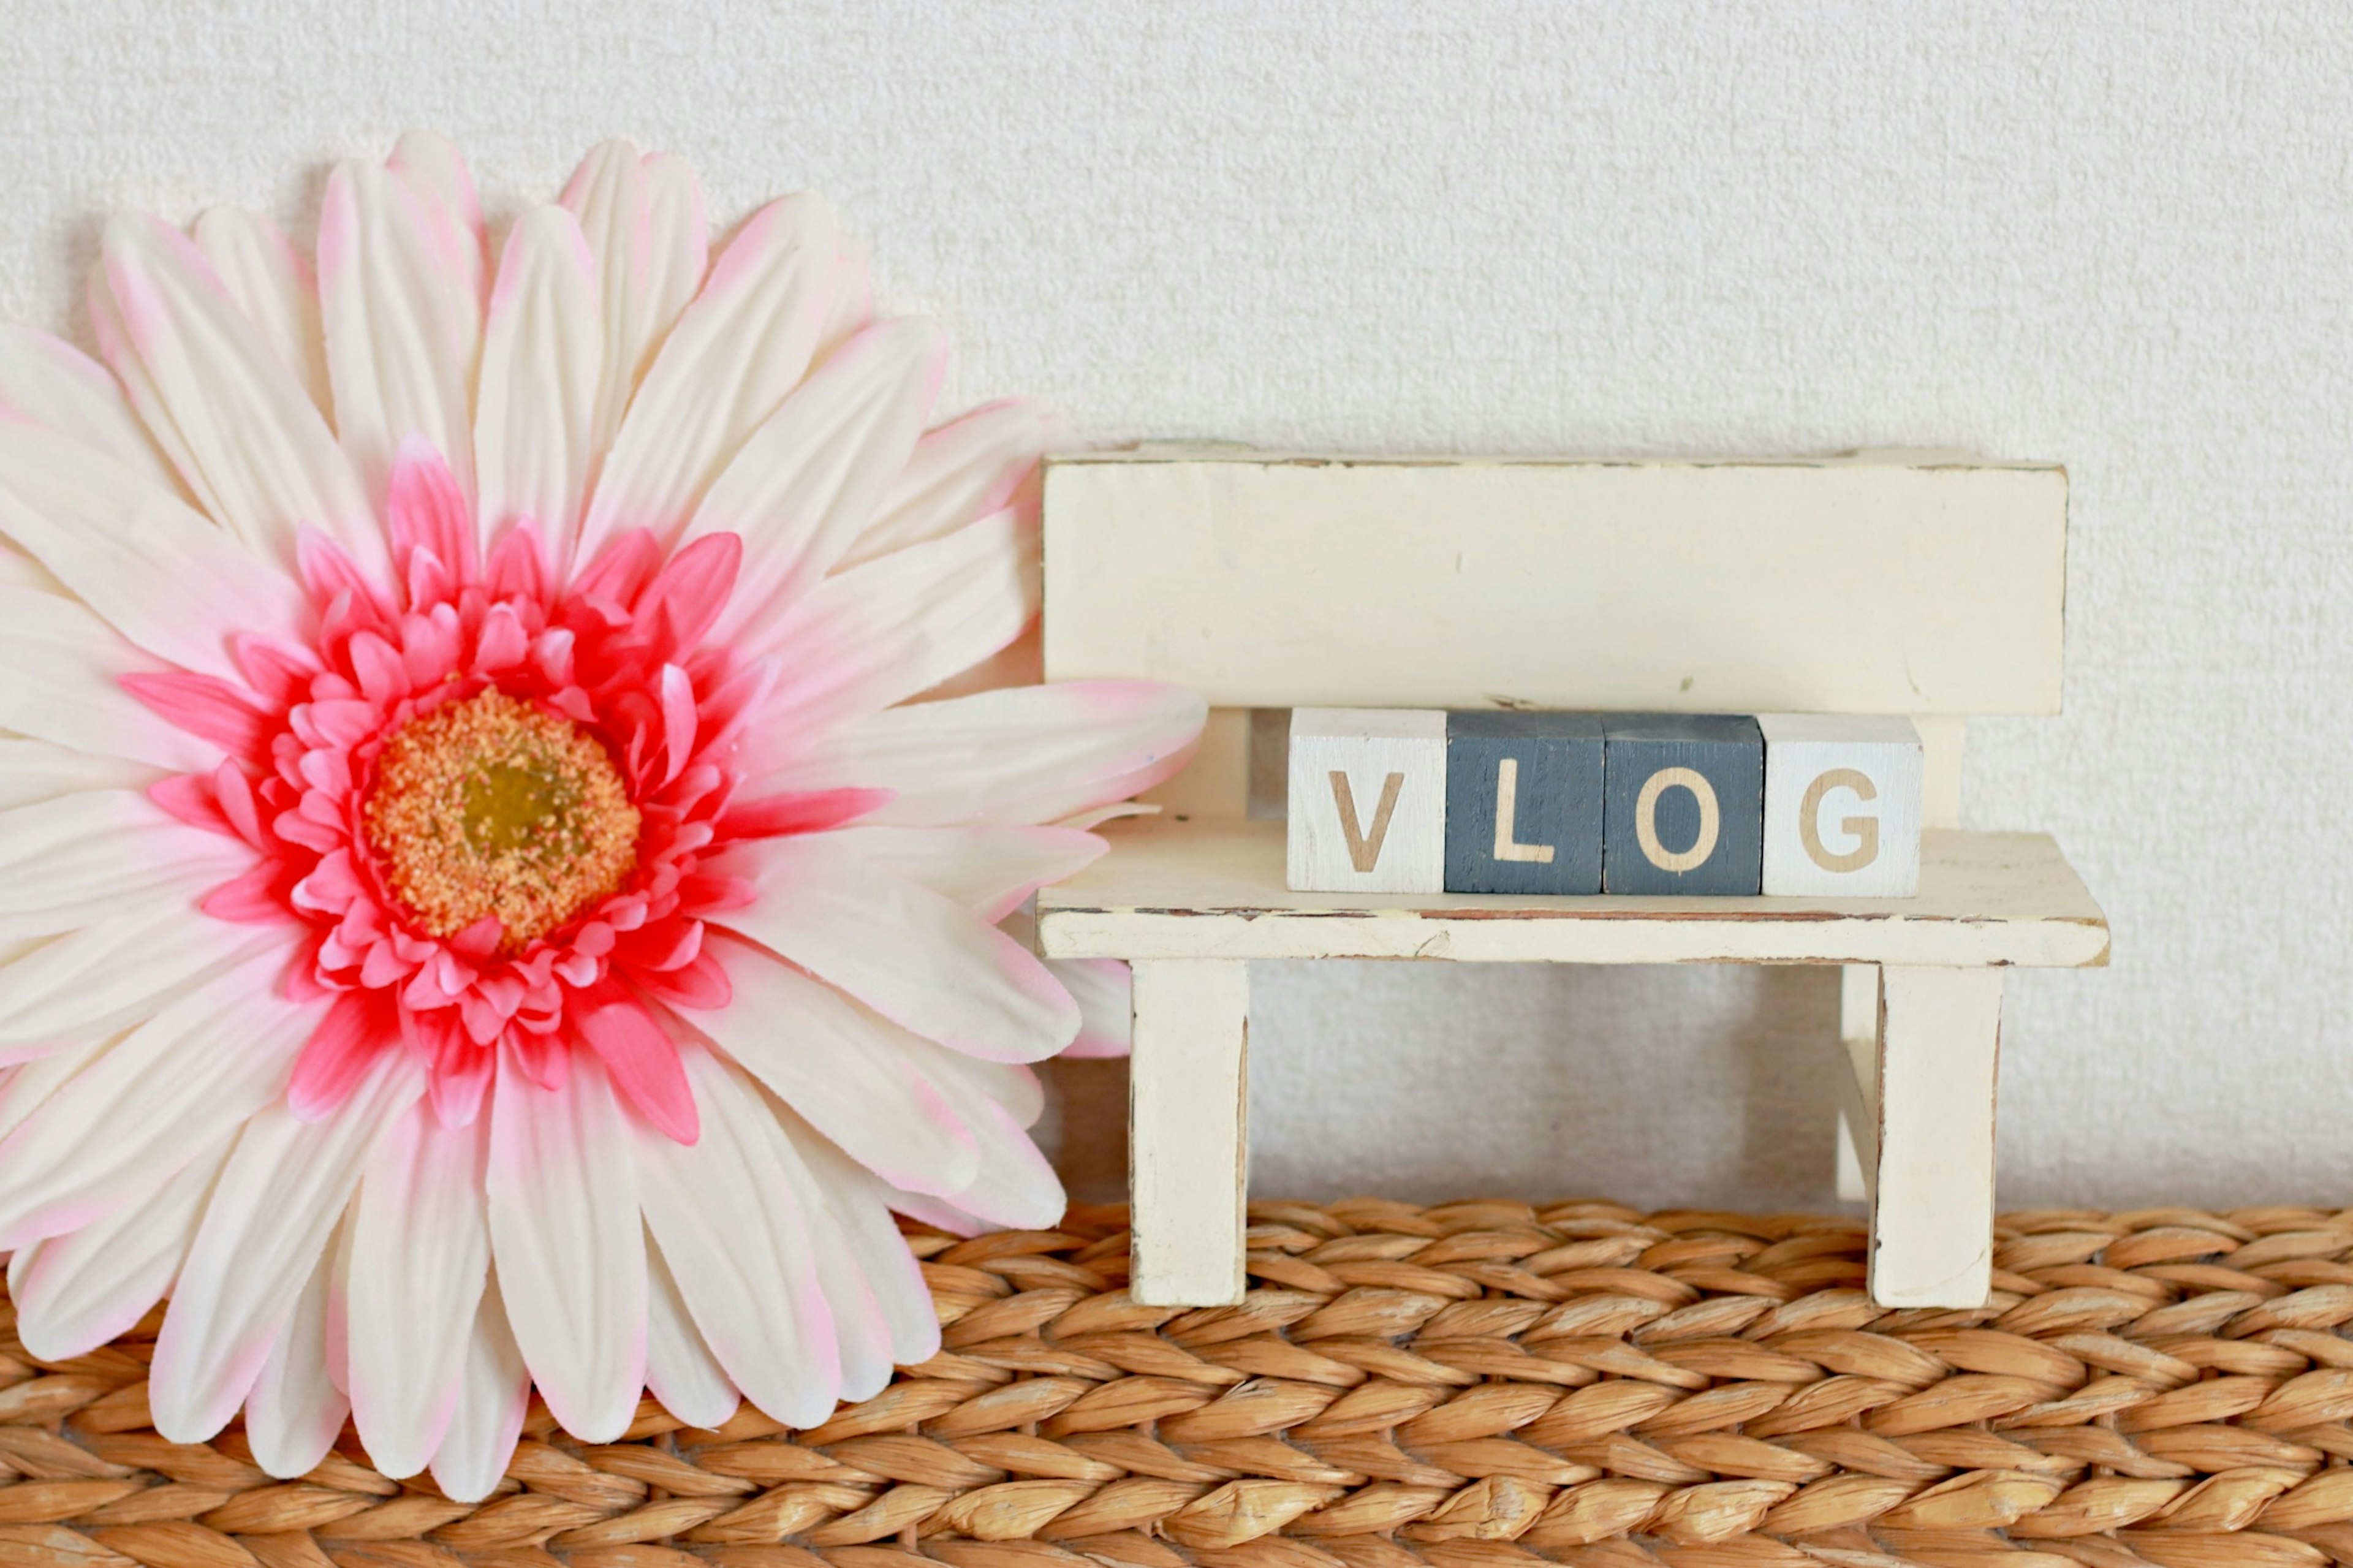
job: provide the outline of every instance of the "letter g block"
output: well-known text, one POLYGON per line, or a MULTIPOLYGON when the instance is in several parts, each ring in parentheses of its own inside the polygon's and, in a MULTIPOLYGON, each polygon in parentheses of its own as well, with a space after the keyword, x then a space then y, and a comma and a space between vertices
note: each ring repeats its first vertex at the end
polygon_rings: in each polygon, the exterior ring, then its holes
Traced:
POLYGON ((1767 895, 1847 897, 1910 897, 1917 891, 1923 760, 1920 738, 1911 721, 1904 717, 1781 714, 1758 718, 1766 746, 1766 791, 1762 889, 1767 895))

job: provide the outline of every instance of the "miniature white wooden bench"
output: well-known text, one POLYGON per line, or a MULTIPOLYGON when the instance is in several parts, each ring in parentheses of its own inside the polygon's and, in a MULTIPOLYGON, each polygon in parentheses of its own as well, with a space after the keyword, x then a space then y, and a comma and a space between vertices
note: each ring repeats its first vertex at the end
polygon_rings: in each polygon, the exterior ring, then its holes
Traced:
POLYGON ((2047 836, 1958 831, 1958 775, 1965 715, 2056 713, 2061 695, 2066 496, 2063 468, 1943 453, 1884 452, 1804 461, 1350 459, 1176 447, 1052 459, 1045 477, 1047 678, 1145 677, 1198 689, 1214 707, 1201 757, 1162 795, 1166 816, 1110 825, 1111 854, 1039 899, 1038 944, 1048 956, 1124 958, 1134 971, 1130 1139, 1135 1298, 1155 1305, 1215 1305, 1240 1300, 1243 1289, 1249 960, 1371 958, 1465 962, 1835 963, 1844 965, 1841 1036, 1853 1071, 1841 1109, 1841 1194, 1871 1202, 1870 1290, 1883 1306, 1979 1306, 1989 1293, 1996 1067, 2003 969, 2105 964, 2106 919, 2047 836), (1919 893, 1905 900, 1352 895, 1287 890, 1282 824, 1247 820, 1249 710, 1304 705, 1909 713, 1927 750, 1919 893))

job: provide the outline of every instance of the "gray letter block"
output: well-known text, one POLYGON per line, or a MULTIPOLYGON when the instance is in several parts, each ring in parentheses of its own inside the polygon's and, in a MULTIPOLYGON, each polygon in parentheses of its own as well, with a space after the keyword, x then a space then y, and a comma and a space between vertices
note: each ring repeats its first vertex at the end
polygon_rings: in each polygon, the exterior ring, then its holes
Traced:
POLYGON ((1756 895, 1761 888, 1764 742, 1756 720, 1741 715, 1616 714, 1605 716, 1606 771, 1605 887, 1612 894, 1756 895))
POLYGON ((1453 893, 1593 894, 1601 891, 1604 763, 1602 721, 1592 713, 1481 711, 1451 711, 1447 718, 1445 889, 1453 893))

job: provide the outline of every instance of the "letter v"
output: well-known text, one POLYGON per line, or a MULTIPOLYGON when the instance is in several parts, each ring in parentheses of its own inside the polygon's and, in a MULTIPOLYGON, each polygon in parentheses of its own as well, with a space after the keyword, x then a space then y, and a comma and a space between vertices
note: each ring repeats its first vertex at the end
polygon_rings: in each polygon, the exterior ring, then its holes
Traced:
POLYGON ((1347 774, 1342 770, 1331 770, 1329 777, 1352 865, 1358 873, 1371 873, 1377 865, 1404 780, 1402 772, 1390 772, 1386 778, 1369 831, 1361 826, 1347 774))

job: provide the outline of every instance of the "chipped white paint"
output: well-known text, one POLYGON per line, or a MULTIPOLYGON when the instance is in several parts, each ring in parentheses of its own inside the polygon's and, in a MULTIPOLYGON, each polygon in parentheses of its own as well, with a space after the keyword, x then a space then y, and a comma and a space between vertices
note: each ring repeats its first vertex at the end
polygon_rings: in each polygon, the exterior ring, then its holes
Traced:
POLYGON ((1204 1306, 1239 1302, 1244 1291, 1243 1236, 1245 1226, 1248 994, 1246 963, 1176 960, 1139 962, 1133 965, 1134 1045, 1130 1068, 1133 1256, 1132 1296, 1144 1304, 1204 1306))
POLYGON ((1994 1137, 1999 1031, 2003 971, 1891 966, 1881 969, 1875 1146, 1867 1154, 1872 1206, 1869 1287, 1874 1300, 1892 1308, 1969 1306, 1984 1302, 1989 1292, 1994 1204, 1994 1137))

